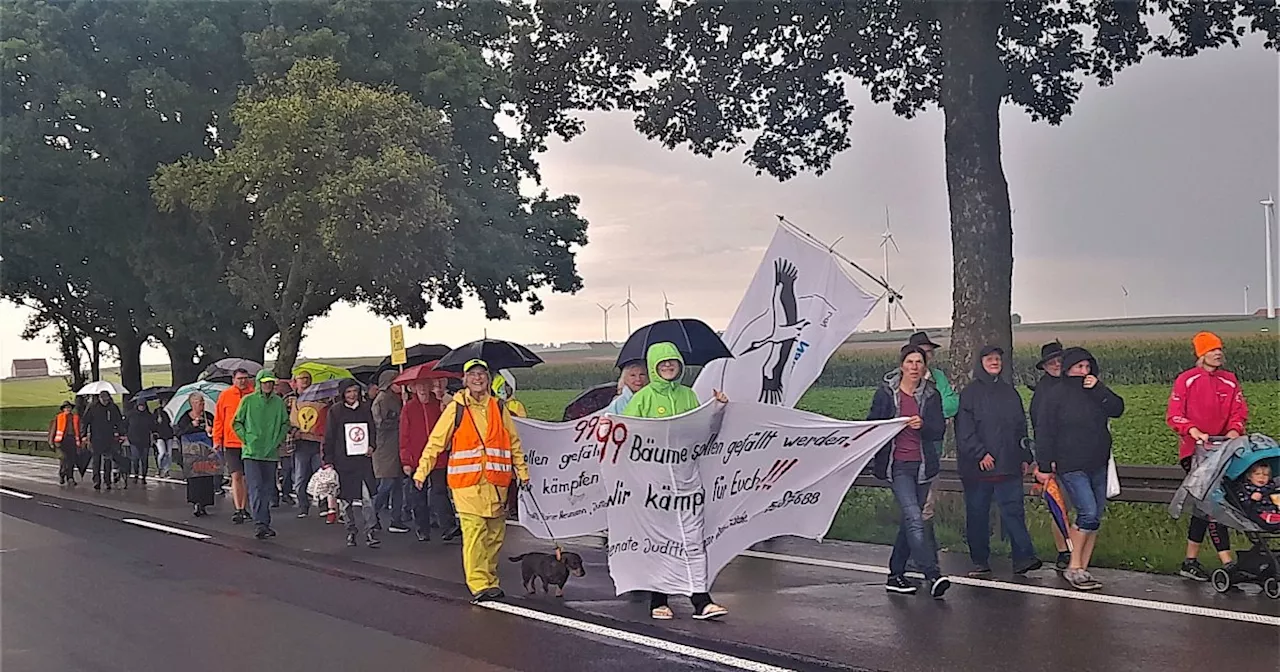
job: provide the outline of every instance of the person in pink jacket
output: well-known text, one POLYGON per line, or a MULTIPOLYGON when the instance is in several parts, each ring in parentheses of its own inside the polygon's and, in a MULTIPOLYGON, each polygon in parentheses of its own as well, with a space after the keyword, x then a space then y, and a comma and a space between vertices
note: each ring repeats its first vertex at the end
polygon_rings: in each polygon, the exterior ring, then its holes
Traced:
MULTIPOLYGON (((1196 445, 1212 436, 1234 439, 1244 435, 1248 409, 1240 384, 1234 374, 1224 369, 1225 359, 1222 340, 1213 333, 1201 332, 1192 339, 1197 359, 1196 366, 1183 373, 1175 380, 1168 403, 1165 422, 1179 435, 1179 464, 1189 473, 1192 468, 1196 445)), ((1208 581, 1210 576, 1198 560, 1199 551, 1207 531, 1223 565, 1232 563, 1229 529, 1203 517, 1193 516, 1189 527, 1186 557, 1179 572, 1181 576, 1198 581, 1208 581)))

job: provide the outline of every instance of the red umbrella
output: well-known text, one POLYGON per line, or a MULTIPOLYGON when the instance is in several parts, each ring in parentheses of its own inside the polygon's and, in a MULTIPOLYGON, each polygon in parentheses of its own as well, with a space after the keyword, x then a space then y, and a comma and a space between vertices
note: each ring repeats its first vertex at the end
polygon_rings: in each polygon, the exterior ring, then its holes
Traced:
POLYGON ((435 369, 438 359, 408 368, 393 380, 393 384, 406 385, 436 379, 462 378, 459 374, 452 372, 435 369))

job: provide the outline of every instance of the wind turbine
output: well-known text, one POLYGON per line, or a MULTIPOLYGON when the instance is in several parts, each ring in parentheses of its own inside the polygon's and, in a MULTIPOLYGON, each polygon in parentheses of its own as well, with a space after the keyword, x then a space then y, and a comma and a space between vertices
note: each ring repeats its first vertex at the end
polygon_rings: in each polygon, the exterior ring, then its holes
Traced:
POLYGON ((1275 202, 1270 194, 1266 199, 1260 202, 1264 210, 1266 270, 1266 315, 1268 319, 1276 318, 1274 291, 1276 281, 1273 277, 1273 259, 1271 231, 1275 217, 1275 202))
POLYGON ((609 342, 608 333, 608 317, 609 311, 614 307, 614 303, 607 306, 597 303, 596 305, 602 310, 604 317, 604 342, 609 342))
POLYGON ((628 285, 627 292, 627 300, 622 306, 626 309, 627 330, 628 336, 632 333, 631 328, 631 313, 632 309, 639 309, 632 300, 631 295, 631 287, 628 285))
POLYGON ((1244 287, 1244 315, 1248 317, 1251 313, 1251 308, 1249 300, 1249 292, 1250 286, 1246 284, 1244 287))
POLYGON ((883 258, 884 268, 883 279, 887 290, 884 296, 887 300, 886 305, 886 332, 892 331, 892 317, 894 306, 900 296, 898 290, 893 290, 890 281, 889 246, 891 244, 896 252, 900 253, 900 249, 897 244, 890 229, 889 209, 886 205, 885 231, 881 236, 882 240, 880 246, 883 251, 883 258))
POLYGON ((1123 305, 1124 317, 1127 319, 1129 316, 1128 304, 1129 292, 1125 286, 1121 285, 1120 287, 1123 295, 1123 305))
POLYGON ((671 319, 670 307, 674 306, 674 304, 668 300, 668 298, 665 292, 663 292, 663 297, 664 301, 663 303, 665 319, 671 319))

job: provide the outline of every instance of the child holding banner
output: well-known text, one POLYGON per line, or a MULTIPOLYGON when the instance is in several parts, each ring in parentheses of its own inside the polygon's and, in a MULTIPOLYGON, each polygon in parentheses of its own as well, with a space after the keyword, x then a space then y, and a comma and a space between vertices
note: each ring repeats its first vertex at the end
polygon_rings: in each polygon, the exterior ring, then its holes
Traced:
MULTIPOLYGON (((633 395, 622 414, 627 417, 650 418, 667 418, 691 411, 699 407, 698 397, 693 390, 679 382, 685 363, 674 343, 665 342, 650 345, 647 351, 647 358, 649 383, 633 395)), ((700 620, 714 619, 727 615, 728 610, 714 603, 709 593, 695 593, 690 597, 695 611, 693 618, 700 620)), ((651 618, 658 620, 671 620, 675 616, 668 604, 670 595, 654 592, 650 594, 651 618)), ((714 396, 720 403, 726 403, 729 399, 717 389, 714 396)))

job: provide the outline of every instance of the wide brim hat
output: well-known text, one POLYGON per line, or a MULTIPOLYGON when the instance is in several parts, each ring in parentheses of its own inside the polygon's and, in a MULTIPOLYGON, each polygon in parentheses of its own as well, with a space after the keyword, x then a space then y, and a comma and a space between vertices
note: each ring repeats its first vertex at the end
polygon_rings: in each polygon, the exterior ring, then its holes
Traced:
POLYGON ((1039 370, 1043 370, 1044 365, 1053 359, 1061 357, 1064 351, 1064 347, 1060 342, 1055 340, 1054 342, 1048 343, 1042 346, 1040 356, 1040 360, 1036 363, 1035 368, 1039 370))

